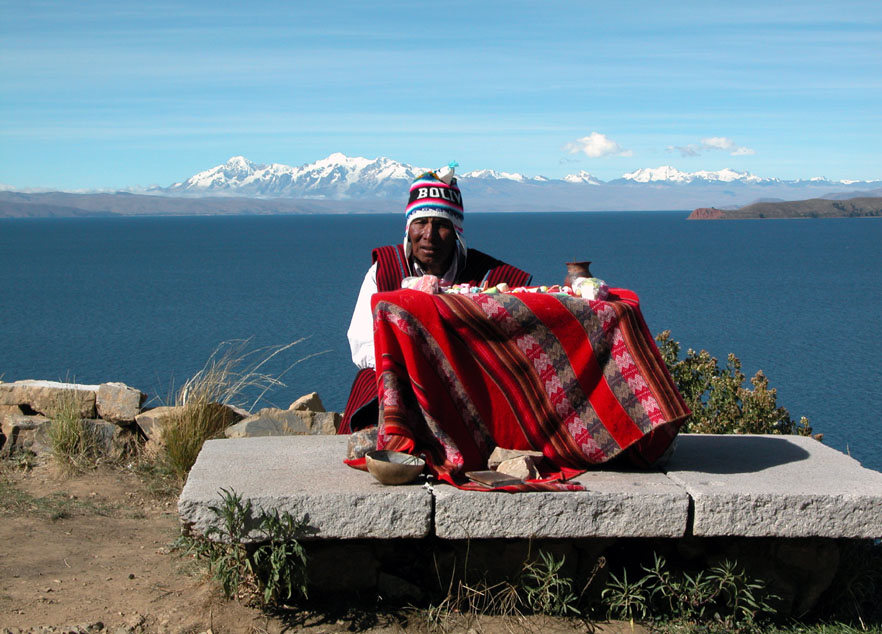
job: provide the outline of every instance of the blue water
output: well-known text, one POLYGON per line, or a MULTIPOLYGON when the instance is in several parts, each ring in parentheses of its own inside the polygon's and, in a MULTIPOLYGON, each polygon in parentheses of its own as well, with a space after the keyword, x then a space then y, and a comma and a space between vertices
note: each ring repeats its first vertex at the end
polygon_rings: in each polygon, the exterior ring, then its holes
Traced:
MULTIPOLYGON (((354 301, 373 247, 401 240, 403 218, 397 215, 374 215, 0 220, 0 379, 72 379, 86 384, 120 380, 152 395, 155 404, 200 367, 221 341, 252 337, 251 349, 308 338, 274 360, 266 369, 277 374, 298 359, 314 354, 284 375, 286 386, 270 393, 265 404, 285 406, 302 393, 318 391, 329 409, 342 410, 354 372, 345 335, 354 301)), ((469 214, 465 225, 468 243, 532 272, 536 284, 561 282, 567 260, 591 260, 594 275, 639 293, 645 317, 653 334, 669 328, 685 348, 706 349, 720 359, 734 351, 749 378, 761 368, 778 391, 778 400, 795 418, 804 414, 829 445, 851 454, 866 466, 882 471, 882 445, 878 429, 882 399, 882 345, 877 331, 882 304, 882 219, 686 221, 682 212, 469 214)))

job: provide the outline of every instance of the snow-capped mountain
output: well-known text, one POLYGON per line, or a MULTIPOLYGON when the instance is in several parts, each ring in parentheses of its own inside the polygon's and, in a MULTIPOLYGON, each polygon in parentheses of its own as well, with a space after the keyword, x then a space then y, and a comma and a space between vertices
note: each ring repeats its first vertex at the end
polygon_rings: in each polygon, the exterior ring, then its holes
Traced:
MULTIPOLYGON (((280 164, 256 164, 241 156, 232 157, 226 163, 198 173, 184 181, 159 190, 161 193, 180 195, 215 195, 267 198, 295 198, 340 200, 400 198, 414 178, 427 170, 384 157, 370 159, 335 153, 324 159, 297 167, 280 164)), ((458 177, 475 195, 505 192, 514 196, 512 187, 531 185, 546 189, 580 185, 607 186, 646 184, 658 186, 703 185, 759 186, 763 187, 778 186, 790 188, 829 186, 866 185, 857 181, 832 182, 822 178, 792 181, 761 177, 748 172, 740 172, 727 168, 716 171, 683 172, 669 165, 652 168, 643 168, 625 174, 620 178, 605 183, 584 170, 557 180, 485 169, 466 172, 458 177)))
POLYGON ((564 176, 564 181, 570 183, 585 183, 593 185, 599 185, 603 183, 587 171, 582 170, 575 174, 564 176))
POLYGON ((671 166, 661 166, 657 168, 643 168, 623 175, 621 179, 638 183, 666 183, 689 184, 697 181, 710 183, 714 182, 727 183, 737 182, 746 183, 778 182, 778 179, 767 179, 756 176, 749 172, 738 172, 728 168, 717 171, 682 172, 671 166))
POLYGON ((384 157, 371 160, 360 157, 349 157, 340 153, 335 153, 324 159, 298 167, 275 163, 267 165, 254 163, 241 156, 232 157, 226 163, 198 173, 184 181, 172 185, 165 189, 166 193, 212 195, 224 194, 242 196, 338 199, 398 195, 423 169, 399 163, 384 157))
POLYGON ((518 173, 498 172, 494 170, 485 169, 483 170, 478 170, 465 173, 459 178, 464 179, 474 179, 497 180, 509 180, 517 182, 525 182, 529 181, 544 182, 549 179, 542 177, 538 177, 530 178, 518 173))
MULTIPOLYGON (((486 169, 460 173, 459 178, 467 208, 486 211, 676 209, 687 209, 702 206, 739 206, 766 198, 796 200, 872 191, 880 187, 879 182, 832 182, 822 178, 796 181, 785 181, 732 170, 684 172, 668 165, 629 172, 617 179, 605 182, 583 170, 558 180, 486 169)), ((335 153, 326 158, 297 167, 280 164, 257 164, 241 156, 232 157, 225 163, 199 173, 170 187, 154 189, 146 193, 192 197, 234 197, 305 200, 355 211, 368 203, 372 209, 397 209, 406 198, 410 182, 426 169, 382 157, 370 159, 335 153)))

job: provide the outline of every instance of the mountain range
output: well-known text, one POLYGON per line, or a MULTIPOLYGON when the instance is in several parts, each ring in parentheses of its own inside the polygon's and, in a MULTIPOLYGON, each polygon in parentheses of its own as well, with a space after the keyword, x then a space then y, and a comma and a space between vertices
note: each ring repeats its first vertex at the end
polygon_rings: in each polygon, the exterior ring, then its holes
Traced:
MULTIPOLYGON (((113 193, 19 192, 7 187, 0 191, 0 216, 42 215, 147 214, 260 213, 392 212, 403 208, 410 182, 426 169, 384 158, 369 159, 336 153, 324 159, 297 167, 280 164, 257 164, 240 155, 167 187, 135 188, 113 193), (44 213, 31 205, 43 206, 44 213)), ((865 196, 882 196, 882 181, 832 181, 822 178, 788 181, 731 170, 684 172, 670 166, 636 170, 606 183, 585 171, 557 179, 484 169, 458 174, 466 210, 493 211, 687 210, 697 207, 735 208, 755 202, 865 196)))
MULTIPOLYGON (((231 194, 275 198, 306 198, 357 199, 373 197, 399 197, 413 179, 427 169, 404 164, 382 156, 373 160, 336 153, 324 159, 298 167, 279 164, 256 164, 241 156, 232 157, 227 162, 196 174, 184 181, 153 191, 177 195, 231 194)), ((748 172, 738 172, 728 168, 716 171, 683 172, 671 166, 662 166, 657 168, 644 168, 625 174, 620 178, 605 183, 584 170, 557 180, 540 176, 530 177, 517 173, 499 172, 487 169, 462 173, 458 176, 465 190, 465 184, 483 186, 515 183, 553 186, 557 183, 597 185, 660 184, 680 185, 699 184, 727 184, 773 186, 781 184, 836 187, 865 186, 864 181, 830 181, 824 178, 814 178, 807 181, 784 181, 774 178, 763 178, 748 172)))

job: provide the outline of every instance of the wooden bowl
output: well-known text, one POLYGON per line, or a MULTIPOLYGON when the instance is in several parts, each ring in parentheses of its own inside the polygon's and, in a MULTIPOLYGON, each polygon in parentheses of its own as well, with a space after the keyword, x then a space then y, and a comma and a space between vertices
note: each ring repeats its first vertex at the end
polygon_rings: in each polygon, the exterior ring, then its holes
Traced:
POLYGON ((401 452, 382 450, 375 450, 365 454, 367 470, 380 482, 386 485, 393 485, 406 484, 415 480, 422 472, 425 466, 425 461, 420 457, 401 452))

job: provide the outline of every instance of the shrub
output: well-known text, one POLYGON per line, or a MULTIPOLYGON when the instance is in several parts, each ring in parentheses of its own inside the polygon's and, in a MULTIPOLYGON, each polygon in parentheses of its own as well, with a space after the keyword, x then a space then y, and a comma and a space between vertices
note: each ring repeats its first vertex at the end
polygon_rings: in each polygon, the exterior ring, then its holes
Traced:
POLYGON ((250 501, 243 502, 241 496, 233 491, 220 489, 222 505, 208 507, 220 521, 220 525, 211 527, 204 536, 182 536, 175 544, 175 549, 191 554, 207 562, 212 578, 220 582, 227 598, 243 594, 265 605, 280 604, 300 597, 307 598, 307 561, 305 552, 296 539, 307 527, 308 517, 296 520, 287 512, 263 512, 255 519, 250 501), (255 523, 264 540, 261 544, 245 544, 243 541, 255 523))
POLYGON ((81 415, 81 401, 75 389, 62 391, 53 408, 47 434, 53 458, 63 469, 77 471, 97 466, 102 454, 98 437, 95 428, 84 421, 81 415))
POLYGON ((299 343, 302 339, 283 346, 277 346, 247 351, 248 339, 221 343, 211 354, 204 367, 184 383, 175 395, 174 404, 180 408, 177 413, 167 418, 162 431, 167 469, 181 481, 185 480, 205 441, 222 435, 224 430, 232 421, 232 414, 228 406, 244 404, 238 400, 256 394, 248 409, 253 408, 270 389, 284 386, 280 379, 293 366, 309 357, 299 359, 277 376, 271 376, 263 372, 263 368, 272 358, 299 343))
POLYGON ((704 350, 697 352, 691 349, 687 350, 685 358, 680 358, 680 344, 672 339, 670 331, 664 331, 656 337, 661 354, 676 385, 693 413, 681 430, 685 432, 722 434, 731 433, 754 434, 793 434, 807 436, 813 434, 808 418, 802 417, 798 422, 793 420, 785 407, 778 407, 776 390, 768 387, 768 380, 760 369, 750 381, 752 389, 744 386, 745 376, 741 371, 741 361, 731 352, 727 357, 727 364, 721 368, 717 360, 704 350))
POLYGON ((717 623, 726 631, 750 631, 764 618, 774 616, 775 610, 770 603, 778 598, 766 592, 764 581, 749 578, 736 563, 725 561, 708 569, 692 574, 668 571, 664 558, 655 554, 653 565, 640 567, 646 574, 634 582, 629 582, 625 571, 620 579, 613 574, 602 594, 612 617, 629 619, 676 620, 695 623, 717 623))

